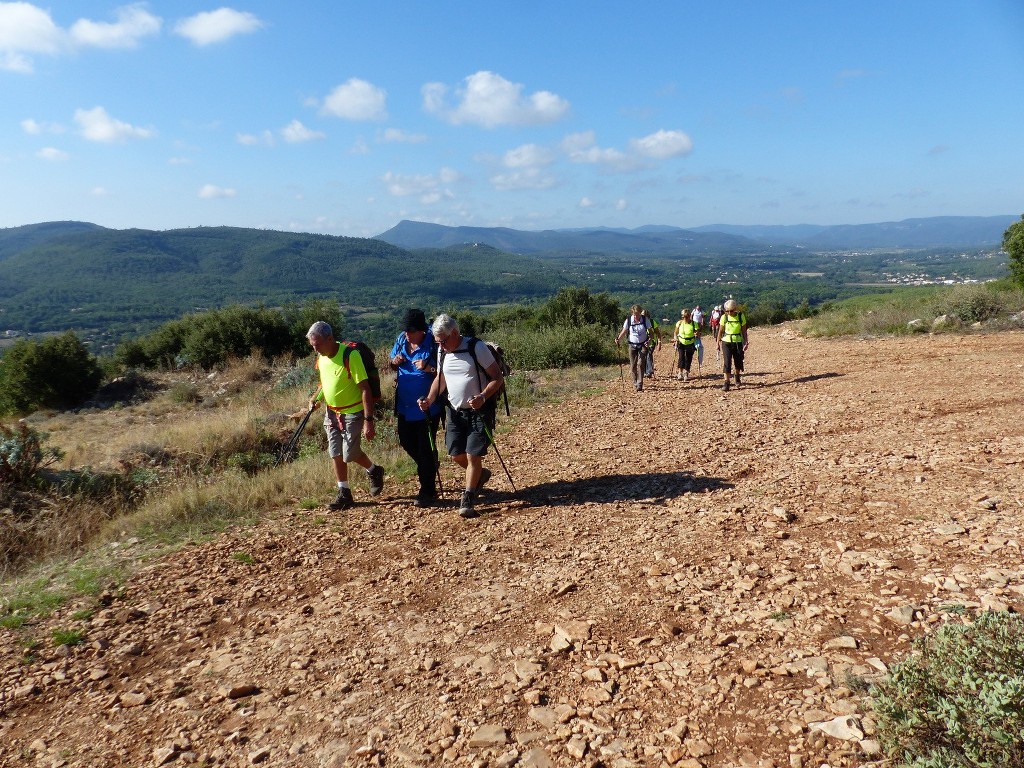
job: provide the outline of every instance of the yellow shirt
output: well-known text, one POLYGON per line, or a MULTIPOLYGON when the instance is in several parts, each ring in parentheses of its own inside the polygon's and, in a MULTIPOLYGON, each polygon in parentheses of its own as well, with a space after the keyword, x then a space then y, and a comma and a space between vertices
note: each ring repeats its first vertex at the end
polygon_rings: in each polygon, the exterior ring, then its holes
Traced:
POLYGON ((347 348, 345 344, 340 344, 338 352, 332 358, 319 354, 315 365, 319 373, 324 401, 331 410, 344 414, 361 412, 363 408, 362 391, 358 384, 368 379, 361 356, 356 349, 349 350, 348 371, 345 366, 344 359, 347 348))

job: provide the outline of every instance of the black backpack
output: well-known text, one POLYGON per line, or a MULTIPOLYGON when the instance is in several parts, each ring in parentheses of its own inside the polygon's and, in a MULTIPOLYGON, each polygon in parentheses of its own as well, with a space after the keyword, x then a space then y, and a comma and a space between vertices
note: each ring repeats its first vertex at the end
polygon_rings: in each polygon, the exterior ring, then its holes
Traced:
MULTIPOLYGON (((485 370, 479 363, 476 352, 477 342, 483 341, 490 351, 498 365, 502 375, 505 379, 512 374, 512 370, 506 361, 503 349, 499 345, 474 337, 466 337, 467 348, 476 368, 478 380, 481 390, 485 387, 482 377, 487 375, 485 370)), ((503 397, 506 413, 510 417, 510 412, 507 392, 503 381, 500 391, 503 397)), ((446 353, 442 348, 439 362, 443 366, 443 360, 446 353)))
POLYGON ((351 372, 349 364, 349 358, 352 350, 358 351, 364 365, 371 394, 374 404, 381 400, 382 394, 380 375, 375 359, 375 354, 371 348, 363 342, 348 341, 343 343, 344 350, 343 357, 343 364, 347 373, 351 379, 351 372))

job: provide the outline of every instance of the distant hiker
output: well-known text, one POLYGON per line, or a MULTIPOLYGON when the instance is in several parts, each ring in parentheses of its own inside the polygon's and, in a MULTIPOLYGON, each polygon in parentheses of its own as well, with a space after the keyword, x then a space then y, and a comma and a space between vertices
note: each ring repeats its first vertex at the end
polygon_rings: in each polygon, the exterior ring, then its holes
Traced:
POLYGON ((740 311, 736 300, 730 299, 724 303, 724 313, 720 319, 718 335, 716 339, 718 348, 722 353, 724 364, 724 378, 723 391, 729 391, 732 367, 735 362, 735 382, 738 387, 741 383, 741 375, 744 365, 744 353, 749 346, 746 315, 740 311))
POLYGON ((676 323, 674 331, 674 339, 678 354, 677 362, 678 370, 675 378, 685 381, 689 381, 689 374, 697 343, 700 337, 701 331, 700 327, 693 318, 690 310, 684 309, 681 313, 681 319, 676 323))
POLYGON ((496 410, 496 398, 504 383, 501 367, 485 342, 479 339, 461 336, 456 320, 446 314, 440 314, 434 321, 431 329, 439 349, 438 374, 425 397, 420 400, 419 406, 425 413, 443 395, 447 394, 445 443, 448 454, 456 464, 466 469, 465 486, 459 511, 462 518, 478 517, 475 505, 477 494, 492 475, 481 463, 492 441, 496 410))
MULTIPOLYGON (((645 369, 645 375, 650 378, 654 378, 655 373, 654 346, 654 340, 651 338, 648 342, 649 349, 645 369)), ((657 341, 657 349, 661 348, 661 334, 659 324, 646 308, 641 312, 650 322, 650 326, 652 334, 657 341)))
POLYGON ((424 312, 419 309, 411 309, 404 315, 403 324, 404 331, 397 337, 390 354, 389 365, 396 373, 395 411, 397 418, 397 434, 400 445, 416 464, 420 489, 413 504, 418 507, 431 507, 438 498, 436 437, 440 419, 441 403, 434 403, 426 413, 419 408, 419 401, 427 395, 436 375, 437 346, 432 335, 428 333, 428 327, 424 312))
POLYGON ((348 481, 348 462, 354 462, 366 469, 371 496, 379 495, 383 488, 384 468, 374 463, 362 450, 361 437, 371 440, 375 438, 374 401, 363 360, 358 350, 342 344, 335 340, 331 326, 322 320, 313 324, 307 333, 307 340, 317 354, 316 366, 321 384, 309 404, 311 410, 316 408, 321 398, 326 402, 324 425, 328 440, 328 452, 333 461, 338 490, 336 498, 329 506, 336 511, 348 509, 355 504, 348 481))
MULTIPOLYGON (((710 316, 710 329, 712 338, 717 339, 722 310, 720 305, 716 305, 713 309, 710 316)), ((716 363, 720 357, 719 353, 716 349, 716 363)))
POLYGON ((643 314, 643 308, 639 305, 632 305, 630 314, 626 319, 621 330, 615 340, 618 346, 623 337, 627 337, 630 367, 636 391, 642 391, 647 357, 649 353, 648 346, 651 336, 651 320, 643 314))
POLYGON ((704 318, 704 314, 700 305, 696 305, 692 312, 692 320, 698 327, 703 328, 704 318))

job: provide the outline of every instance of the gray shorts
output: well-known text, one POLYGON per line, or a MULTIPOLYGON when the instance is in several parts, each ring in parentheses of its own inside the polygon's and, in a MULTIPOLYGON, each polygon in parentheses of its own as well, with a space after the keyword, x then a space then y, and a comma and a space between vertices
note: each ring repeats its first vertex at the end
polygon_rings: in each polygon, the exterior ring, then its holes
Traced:
POLYGON ((346 463, 356 461, 364 455, 361 446, 361 439, 364 417, 362 412, 351 414, 338 414, 328 409, 325 415, 324 426, 328 440, 328 453, 332 459, 341 456, 346 463))

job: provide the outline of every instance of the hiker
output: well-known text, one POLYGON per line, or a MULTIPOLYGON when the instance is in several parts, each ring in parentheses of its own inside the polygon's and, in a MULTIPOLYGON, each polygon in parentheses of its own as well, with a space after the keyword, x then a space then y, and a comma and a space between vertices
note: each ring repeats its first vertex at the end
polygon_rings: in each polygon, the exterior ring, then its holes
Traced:
POLYGON ((496 411, 496 397, 504 385, 504 378, 499 364, 485 342, 461 335, 456 321, 446 313, 435 317, 431 330, 439 349, 438 373, 428 393, 419 402, 420 409, 425 412, 446 393, 446 426, 445 443, 448 454, 455 463, 466 470, 465 483, 459 513, 464 518, 478 517, 475 505, 477 496, 491 476, 491 471, 483 466, 483 458, 492 442, 496 411))
MULTIPOLYGON (((710 330, 712 338, 717 339, 720 321, 720 317, 722 313, 721 307, 720 305, 716 305, 711 312, 709 324, 710 324, 710 330)), ((716 349, 716 362, 718 362, 720 356, 718 351, 716 349)))
POLYGON ((746 316, 739 309, 738 303, 732 299, 728 299, 724 305, 724 313, 720 319, 718 334, 716 339, 717 347, 722 353, 724 365, 724 378, 723 391, 729 391, 732 367, 735 362, 735 382, 738 387, 741 383, 741 375, 744 365, 744 354, 749 346, 746 316))
POLYGON ((704 314, 700 305, 696 305, 692 311, 692 320, 699 328, 703 328, 704 314))
POLYGON ((440 419, 441 403, 434 403, 426 413, 419 408, 419 400, 427 395, 436 375, 437 347, 432 335, 428 333, 428 325, 423 310, 410 308, 405 314, 402 326, 404 330, 397 338, 391 351, 389 365, 396 374, 395 411, 397 419, 397 436, 400 444, 416 465, 419 484, 419 490, 414 502, 415 507, 431 507, 438 497, 437 479, 438 459, 436 448, 436 437, 440 419))
POLYGON ((689 375, 697 342, 699 342, 701 331, 700 327, 693 318, 690 310, 684 309, 681 313, 681 319, 676 323, 674 333, 675 344, 678 351, 678 371, 675 377, 685 382, 689 381, 689 375))
POLYGON ((646 367, 646 361, 649 353, 648 346, 651 328, 650 319, 643 314, 643 308, 636 304, 631 307, 631 313, 624 322, 622 329, 616 337, 615 342, 618 347, 624 336, 628 336, 627 340, 629 347, 629 362, 635 388, 638 392, 643 390, 643 379, 646 367))
MULTIPOLYGON (((657 339, 657 349, 660 349, 661 343, 661 336, 659 324, 646 308, 641 312, 649 321, 649 325, 654 337, 657 339)), ((650 378, 654 378, 655 373, 654 346, 653 340, 649 340, 648 345, 649 349, 645 369, 645 375, 650 378)))
POLYGON ((366 470, 371 497, 380 495, 384 482, 384 468, 372 462, 362 449, 361 437, 371 441, 375 438, 374 401, 363 360, 358 350, 345 347, 334 338, 331 326, 323 321, 317 321, 307 331, 307 340, 317 354, 316 366, 321 383, 309 403, 310 410, 316 409, 320 398, 326 402, 324 425, 328 440, 328 453, 332 460, 338 489, 336 499, 328 506, 333 510, 346 510, 355 505, 348 481, 348 462, 355 462, 366 470))

